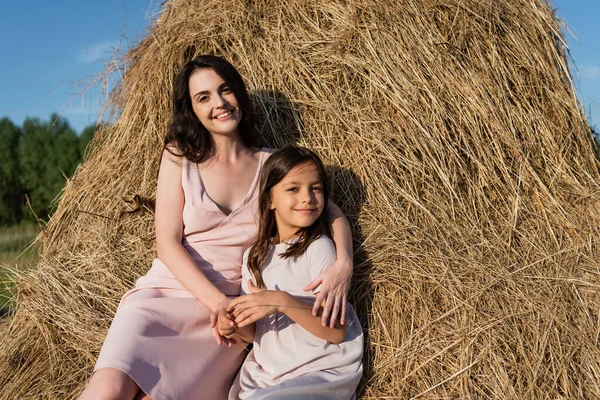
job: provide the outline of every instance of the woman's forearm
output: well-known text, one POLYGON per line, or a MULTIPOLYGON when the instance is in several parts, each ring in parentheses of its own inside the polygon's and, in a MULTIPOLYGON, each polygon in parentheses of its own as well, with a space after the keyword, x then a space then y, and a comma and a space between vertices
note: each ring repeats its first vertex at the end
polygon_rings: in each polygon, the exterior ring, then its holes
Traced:
POLYGON ((345 339, 346 327, 336 323, 335 327, 331 328, 321 324, 321 319, 320 315, 312 316, 312 305, 306 303, 300 300, 286 292, 279 291, 275 293, 279 296, 278 305, 278 311, 285 314, 289 318, 301 326, 310 333, 322 339, 334 344, 339 344, 345 339))
POLYGON ((179 282, 202 303, 214 312, 216 312, 225 305, 228 300, 226 296, 211 282, 197 266, 192 257, 182 245, 173 241, 161 245, 157 244, 157 253, 158 257, 167 267, 179 282))
POLYGON ((351 269, 353 256, 352 239, 352 235, 348 221, 339 207, 331 201, 329 201, 328 206, 329 218, 330 220, 333 239, 336 247, 336 259, 347 261, 351 269))

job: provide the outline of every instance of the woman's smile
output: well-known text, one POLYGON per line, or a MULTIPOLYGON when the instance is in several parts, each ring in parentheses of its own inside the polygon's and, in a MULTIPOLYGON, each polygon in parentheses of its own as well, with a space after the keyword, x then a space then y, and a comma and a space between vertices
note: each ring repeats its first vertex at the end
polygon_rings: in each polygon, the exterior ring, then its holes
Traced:
POLYGON ((220 120, 226 120, 231 119, 232 113, 232 111, 227 111, 222 113, 212 118, 220 120))

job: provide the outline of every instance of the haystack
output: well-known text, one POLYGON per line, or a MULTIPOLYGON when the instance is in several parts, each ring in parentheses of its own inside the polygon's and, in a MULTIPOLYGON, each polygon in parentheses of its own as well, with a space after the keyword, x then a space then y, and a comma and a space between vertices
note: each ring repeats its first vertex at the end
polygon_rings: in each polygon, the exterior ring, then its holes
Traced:
POLYGON ((86 382, 121 295, 147 270, 155 253, 152 207, 142 200, 154 198, 160 148, 170 114, 169 98, 175 73, 186 60, 203 53, 220 54, 237 66, 253 93, 264 144, 275 147, 294 141, 318 151, 334 176, 334 198, 353 222, 356 255, 352 299, 366 330, 365 374, 360 389, 362 398, 544 398, 585 399, 600 398, 600 295, 600 210, 599 165, 586 122, 573 91, 560 26, 549 4, 541 0, 218 0, 175 0, 168 2, 146 37, 120 60, 121 84, 112 94, 111 103, 119 121, 97 134, 93 151, 66 186, 57 211, 38 240, 42 249, 38 268, 18 278, 18 309, 3 329, 0 341, 0 399, 73 398, 86 382))

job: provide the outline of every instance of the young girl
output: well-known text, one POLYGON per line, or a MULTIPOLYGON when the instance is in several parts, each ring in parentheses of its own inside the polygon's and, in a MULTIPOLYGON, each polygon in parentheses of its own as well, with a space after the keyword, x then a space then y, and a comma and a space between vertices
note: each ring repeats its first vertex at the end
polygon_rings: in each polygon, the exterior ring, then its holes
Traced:
POLYGON ((350 399, 355 397, 355 391, 362 374, 363 335, 361 326, 351 305, 347 304, 347 324, 333 327, 323 327, 318 316, 314 317, 311 311, 315 296, 308 296, 302 289, 335 260, 336 251, 330 236, 327 213, 324 208, 328 200, 328 188, 326 174, 321 161, 315 154, 306 148, 289 146, 277 151, 266 161, 261 173, 259 199, 259 228, 257 242, 244 253, 242 271, 242 296, 230 302, 226 311, 219 314, 218 328, 221 335, 254 344, 235 380, 229 395, 229 399, 350 399))

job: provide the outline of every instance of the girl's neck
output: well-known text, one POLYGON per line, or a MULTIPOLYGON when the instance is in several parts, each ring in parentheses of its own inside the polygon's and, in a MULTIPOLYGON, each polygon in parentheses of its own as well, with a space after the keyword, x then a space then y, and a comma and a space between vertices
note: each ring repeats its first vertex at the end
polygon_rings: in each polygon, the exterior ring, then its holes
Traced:
POLYGON ((284 231, 282 236, 281 232, 282 231, 278 229, 278 231, 277 235, 274 239, 274 243, 277 244, 286 243, 290 243, 294 241, 298 238, 298 231, 297 229, 293 231, 284 231))

